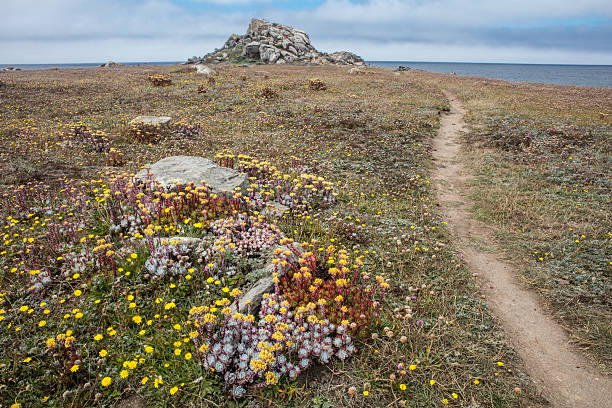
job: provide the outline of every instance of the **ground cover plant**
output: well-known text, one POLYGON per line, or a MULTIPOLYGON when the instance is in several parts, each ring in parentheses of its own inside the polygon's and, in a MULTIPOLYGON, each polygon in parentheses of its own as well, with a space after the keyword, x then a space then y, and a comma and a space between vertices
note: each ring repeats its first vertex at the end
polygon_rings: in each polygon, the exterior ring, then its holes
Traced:
POLYGON ((551 312, 568 331, 570 338, 594 360, 603 372, 610 372, 612 359, 611 293, 612 225, 610 214, 612 167, 612 125, 609 114, 612 103, 612 92, 605 88, 589 88, 546 86, 524 85, 479 80, 448 81, 469 110, 467 116, 472 129, 469 146, 464 155, 477 176, 473 186, 472 197, 475 202, 475 215, 499 226, 499 237, 510 257, 523 265, 523 280, 530 287, 537 289, 551 312))
POLYGON ((439 112, 448 107, 440 90, 413 77, 374 69, 355 78, 339 67, 223 67, 204 93, 198 92, 202 80, 195 73, 168 67, 129 67, 4 73, 0 114, 1 227, 0 256, 0 396, 3 406, 111 406, 115 404, 246 406, 252 403, 268 406, 515 406, 539 404, 513 353, 487 311, 438 214, 429 186, 430 140, 437 130, 439 112), (188 151, 248 174, 251 184, 246 190, 227 195, 213 194, 206 185, 185 185, 166 192, 152 182, 136 184, 130 176, 147 163, 188 151), (276 284, 259 310, 234 311, 231 306, 259 276, 271 264, 276 284), (179 125, 152 139, 136 140, 129 122, 139 115, 168 115, 179 125), (169 77, 170 85, 153 87, 147 79, 153 75, 169 77), (70 144, 64 134, 77 123, 81 129, 70 144), (94 132, 104 132, 105 149, 82 146, 97 146, 94 132), (267 211, 274 202, 287 208, 273 217, 267 211), (320 78, 326 89, 310 89, 310 78, 320 78))

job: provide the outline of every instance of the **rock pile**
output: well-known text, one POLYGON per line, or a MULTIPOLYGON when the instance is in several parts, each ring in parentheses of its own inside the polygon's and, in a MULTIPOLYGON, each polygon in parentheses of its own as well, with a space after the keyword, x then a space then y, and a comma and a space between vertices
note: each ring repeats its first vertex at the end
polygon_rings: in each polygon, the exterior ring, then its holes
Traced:
POLYGON ((307 33, 292 27, 253 18, 245 35, 232 34, 222 47, 202 57, 191 57, 186 64, 197 64, 228 61, 233 62, 250 61, 257 61, 267 64, 303 63, 315 64, 352 65, 364 65, 363 59, 353 53, 342 51, 329 54, 317 51, 311 44, 307 33))

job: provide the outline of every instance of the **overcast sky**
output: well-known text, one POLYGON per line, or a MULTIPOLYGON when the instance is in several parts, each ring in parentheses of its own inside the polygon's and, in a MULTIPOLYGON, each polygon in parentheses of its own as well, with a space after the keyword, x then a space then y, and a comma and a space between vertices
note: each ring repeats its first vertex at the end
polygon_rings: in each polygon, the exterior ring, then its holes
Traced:
POLYGON ((0 63, 50 63, 124 61, 182 61, 193 55, 201 56, 222 45, 231 33, 244 34, 251 17, 258 17, 293 26, 308 32, 315 48, 323 51, 350 50, 369 60, 558 63, 579 64, 612 64, 612 0, 269 0, 0 0, 0 63))

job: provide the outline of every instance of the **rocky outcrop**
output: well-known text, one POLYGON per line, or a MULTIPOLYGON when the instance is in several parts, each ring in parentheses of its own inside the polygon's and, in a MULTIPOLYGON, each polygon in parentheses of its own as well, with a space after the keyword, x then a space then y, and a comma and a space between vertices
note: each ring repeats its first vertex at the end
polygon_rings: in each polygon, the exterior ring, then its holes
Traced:
POLYGON ((169 156, 153 164, 147 169, 143 169, 135 176, 137 180, 146 181, 150 174, 152 180, 157 181, 166 188, 172 189, 176 183, 181 184, 193 183, 198 186, 202 185, 203 181, 211 187, 212 191, 217 193, 224 192, 230 192, 239 186, 243 191, 248 187, 249 183, 248 176, 226 167, 219 166, 209 159, 195 156, 169 156))
POLYGON ((232 34, 222 47, 202 57, 191 57, 186 64, 196 64, 220 62, 226 61, 237 62, 250 60, 267 64, 283 64, 287 63, 349 65, 364 65, 363 59, 352 53, 344 51, 330 54, 319 52, 312 45, 306 32, 288 26, 253 18, 245 35, 232 34))
POLYGON ((104 67, 108 68, 115 67, 123 66, 124 65, 111 61, 109 61, 105 63, 100 65, 100 67, 104 67))

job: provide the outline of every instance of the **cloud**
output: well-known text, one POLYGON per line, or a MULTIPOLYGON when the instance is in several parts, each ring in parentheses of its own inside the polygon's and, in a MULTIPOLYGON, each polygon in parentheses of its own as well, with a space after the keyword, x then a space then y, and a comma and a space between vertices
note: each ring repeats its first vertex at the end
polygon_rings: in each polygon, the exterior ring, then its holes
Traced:
POLYGON ((0 63, 69 62, 116 60, 183 60, 194 54, 201 55, 221 45, 230 33, 244 33, 252 15, 295 26, 308 32, 315 47, 328 51, 346 49, 357 52, 367 59, 488 61, 513 62, 519 61, 561 63, 612 63, 612 2, 605 0, 558 1, 546 0, 517 0, 510 2, 487 0, 474 1, 466 0, 312 0, 306 1, 274 0, 90 0, 20 0, 4 4, 0 21, 0 63))

